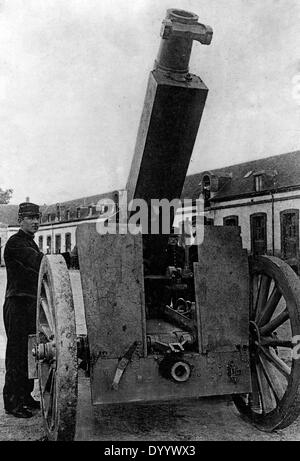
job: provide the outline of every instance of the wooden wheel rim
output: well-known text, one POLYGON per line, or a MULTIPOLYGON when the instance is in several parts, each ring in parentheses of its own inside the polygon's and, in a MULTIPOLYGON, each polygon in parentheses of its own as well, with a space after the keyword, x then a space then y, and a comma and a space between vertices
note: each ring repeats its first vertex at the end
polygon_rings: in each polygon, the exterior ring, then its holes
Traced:
POLYGON ((300 334, 300 281, 290 266, 278 258, 266 256, 261 256, 249 259, 251 280, 250 293, 250 358, 252 393, 241 396, 234 396, 235 403, 240 412, 249 418, 258 428, 268 431, 285 427, 292 423, 298 416, 300 412, 300 359, 293 356, 293 338, 300 334), (289 351, 290 356, 289 360, 283 360, 279 353, 285 350, 289 351), (285 338, 279 337, 279 331, 281 336, 285 334, 285 338))
POLYGON ((38 363, 38 375, 41 399, 41 405, 44 424, 48 439, 53 440, 73 440, 76 426, 77 382, 77 350, 74 308, 69 274, 64 260, 61 255, 46 255, 42 261, 39 275, 37 309, 37 348, 39 352, 38 363))

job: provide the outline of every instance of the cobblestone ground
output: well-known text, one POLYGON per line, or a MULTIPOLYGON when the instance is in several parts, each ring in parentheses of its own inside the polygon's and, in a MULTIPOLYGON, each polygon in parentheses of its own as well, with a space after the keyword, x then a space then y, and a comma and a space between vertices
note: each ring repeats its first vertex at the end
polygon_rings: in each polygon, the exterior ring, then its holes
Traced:
MULTIPOLYGON (((89 379, 81 377, 79 384, 79 395, 76 440, 128 441, 198 441, 207 440, 220 441, 227 440, 286 441, 295 440, 300 441, 300 419, 288 428, 271 434, 260 432, 242 419, 237 412, 231 401, 219 398, 202 399, 185 403, 150 405, 134 405, 119 407, 101 414, 96 410, 93 414, 90 403, 90 396, 89 379)), ((39 414, 28 420, 20 420, 11 416, 7 416, 4 412, 2 399, 0 397, 0 441, 9 440, 19 441, 32 440, 44 440, 44 435, 41 418, 39 414)), ((78 333, 85 333, 85 324, 79 273, 71 270, 71 275, 78 333)), ((0 387, 1 395, 4 381, 4 374, 3 363, 5 348, 5 337, 1 312, 0 319, 0 364, 0 387)), ((0 268, 0 301, 2 306, 5 286, 5 270, 0 268)))

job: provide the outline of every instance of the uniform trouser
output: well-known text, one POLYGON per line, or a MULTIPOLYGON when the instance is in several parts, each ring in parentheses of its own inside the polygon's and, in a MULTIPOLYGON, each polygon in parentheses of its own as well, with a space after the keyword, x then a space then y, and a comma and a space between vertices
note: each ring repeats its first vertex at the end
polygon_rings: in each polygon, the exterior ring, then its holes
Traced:
POLYGON ((4 322, 7 338, 7 342, 5 364, 6 368, 5 383, 3 391, 4 406, 6 410, 11 410, 21 405, 31 393, 34 386, 34 380, 28 380, 28 360, 27 362, 28 338, 28 334, 34 334, 36 329, 36 301, 28 297, 16 297, 6 298, 3 309, 4 318, 4 322))

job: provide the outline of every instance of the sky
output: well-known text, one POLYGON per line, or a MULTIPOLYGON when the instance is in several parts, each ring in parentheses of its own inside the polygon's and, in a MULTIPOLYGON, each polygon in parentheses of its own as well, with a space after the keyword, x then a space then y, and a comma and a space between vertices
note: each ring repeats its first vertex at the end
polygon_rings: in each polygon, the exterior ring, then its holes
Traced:
POLYGON ((0 0, 0 187, 14 189, 11 203, 19 203, 27 198, 36 203, 55 203, 125 187, 133 154, 148 77, 159 48, 161 23, 168 8, 180 8, 199 14, 199 21, 212 27, 215 33, 210 47, 194 42, 189 71, 200 76, 209 88, 209 92, 189 169, 189 174, 300 149, 300 2, 296 0, 32 0, 0 0))

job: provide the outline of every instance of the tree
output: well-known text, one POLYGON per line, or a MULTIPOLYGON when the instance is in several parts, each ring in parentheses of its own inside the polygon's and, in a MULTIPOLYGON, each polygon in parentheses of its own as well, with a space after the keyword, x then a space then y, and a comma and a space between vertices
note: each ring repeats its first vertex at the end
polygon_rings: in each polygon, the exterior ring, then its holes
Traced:
POLYGON ((13 189, 2 190, 2 188, 0 188, 0 204, 8 204, 11 198, 12 197, 13 189))

